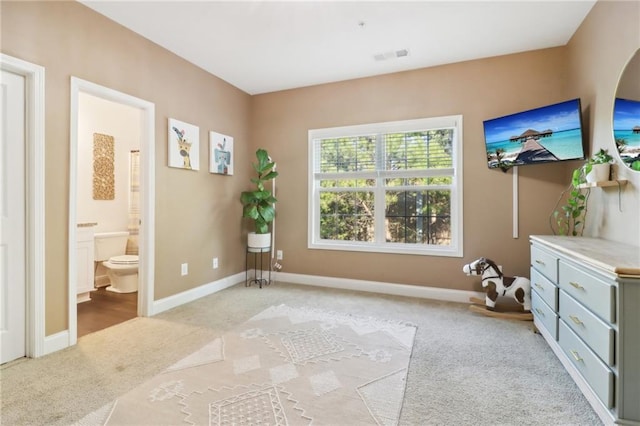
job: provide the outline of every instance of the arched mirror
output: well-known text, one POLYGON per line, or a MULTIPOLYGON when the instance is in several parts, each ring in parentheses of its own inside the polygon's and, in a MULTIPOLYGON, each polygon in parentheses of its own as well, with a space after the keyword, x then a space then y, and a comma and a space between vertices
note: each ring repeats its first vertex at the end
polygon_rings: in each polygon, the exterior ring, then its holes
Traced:
POLYGON ((640 172, 640 49, 635 52, 623 71, 616 91, 613 115, 613 134, 617 150, 622 163, 627 167, 633 170, 640 172))

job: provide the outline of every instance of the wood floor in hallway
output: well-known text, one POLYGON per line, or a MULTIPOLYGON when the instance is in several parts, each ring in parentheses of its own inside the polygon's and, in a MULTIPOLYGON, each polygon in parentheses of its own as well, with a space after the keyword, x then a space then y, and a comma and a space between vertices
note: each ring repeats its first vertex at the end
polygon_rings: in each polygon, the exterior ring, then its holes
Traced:
POLYGON ((81 337, 87 334, 104 329, 136 317, 137 315, 137 303, 138 293, 117 293, 106 290, 104 286, 90 293, 91 300, 77 305, 77 336, 81 337))

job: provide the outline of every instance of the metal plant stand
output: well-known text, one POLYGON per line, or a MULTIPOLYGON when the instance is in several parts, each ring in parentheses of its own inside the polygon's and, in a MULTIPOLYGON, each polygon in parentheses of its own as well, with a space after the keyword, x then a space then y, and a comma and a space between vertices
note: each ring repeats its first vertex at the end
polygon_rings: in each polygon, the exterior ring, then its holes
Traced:
POLYGON ((268 271, 263 270, 263 266, 264 254, 270 252, 270 247, 259 248, 247 247, 246 251, 245 268, 245 286, 248 287, 255 283, 261 288, 265 285, 269 285, 271 282, 271 262, 267 259, 268 271), (249 259, 253 256, 253 277, 250 277, 249 266, 249 259), (268 278, 264 278, 266 274, 268 278))

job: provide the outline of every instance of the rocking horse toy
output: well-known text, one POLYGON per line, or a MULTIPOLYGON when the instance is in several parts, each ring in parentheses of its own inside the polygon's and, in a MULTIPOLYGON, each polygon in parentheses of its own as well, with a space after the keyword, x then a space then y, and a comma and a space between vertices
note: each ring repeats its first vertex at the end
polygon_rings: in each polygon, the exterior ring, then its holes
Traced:
POLYGON ((524 320, 532 320, 531 307, 531 292, 529 279, 522 277, 506 277, 499 266, 491 260, 483 257, 463 266, 463 271, 467 276, 478 275, 482 277, 482 285, 486 290, 486 295, 485 300, 473 297, 469 298, 471 302, 470 309, 475 312, 490 316, 502 318, 524 320), (506 308, 500 309, 496 308, 496 302, 500 296, 512 296, 518 304, 515 311, 513 309, 507 310, 506 308))

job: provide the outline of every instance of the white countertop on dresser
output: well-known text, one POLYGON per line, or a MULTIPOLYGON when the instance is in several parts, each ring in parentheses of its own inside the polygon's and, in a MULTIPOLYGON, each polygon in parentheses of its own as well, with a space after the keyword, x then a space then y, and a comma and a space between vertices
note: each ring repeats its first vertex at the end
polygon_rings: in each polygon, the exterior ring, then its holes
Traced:
POLYGON ((635 276, 640 276, 640 246, 635 246, 597 238, 584 237, 551 236, 543 235, 531 235, 530 239, 534 240, 547 245, 561 252, 575 256, 586 262, 598 267, 606 271, 614 273, 618 275, 635 276))

